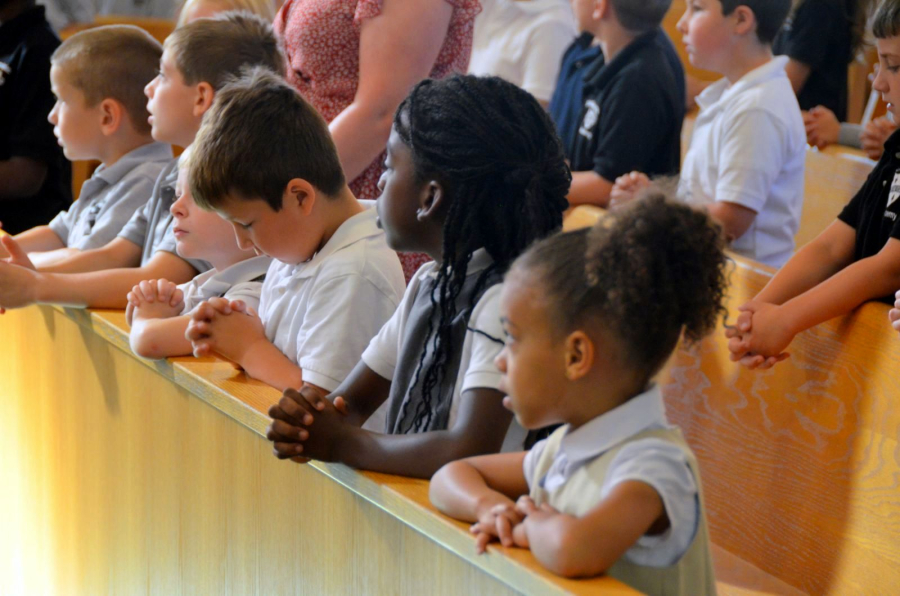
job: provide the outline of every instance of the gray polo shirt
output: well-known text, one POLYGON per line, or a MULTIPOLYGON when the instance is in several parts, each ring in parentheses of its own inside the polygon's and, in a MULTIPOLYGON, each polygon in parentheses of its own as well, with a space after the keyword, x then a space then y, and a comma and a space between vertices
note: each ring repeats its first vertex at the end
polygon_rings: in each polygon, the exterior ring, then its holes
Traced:
MULTIPOLYGON (((175 186, 178 170, 178 158, 170 162, 161 172, 154 187, 150 200, 138 210, 119 233, 120 237, 142 247, 141 267, 145 265, 157 251, 164 251, 176 254, 176 240, 173 233, 173 218, 170 209, 175 200, 175 186)), ((212 267, 205 261, 194 259, 184 259, 201 274, 212 267)))
POLYGON ((152 143, 135 149, 123 156, 111 166, 100 165, 93 174, 82 186, 79 198, 67 211, 60 212, 49 224, 50 229, 59 236, 65 246, 82 250, 102 247, 114 239, 138 209, 149 200, 159 174, 172 158, 171 146, 161 143, 152 143))

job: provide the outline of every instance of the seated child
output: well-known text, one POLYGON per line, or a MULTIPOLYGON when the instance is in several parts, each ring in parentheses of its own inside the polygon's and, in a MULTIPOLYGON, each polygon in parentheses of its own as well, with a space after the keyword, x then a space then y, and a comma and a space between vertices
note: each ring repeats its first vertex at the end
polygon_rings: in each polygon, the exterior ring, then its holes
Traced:
MULTIPOLYGON (((100 248, 82 251, 60 262, 35 272, 17 249, 16 265, 0 262, 0 307, 13 308, 39 302, 109 308, 125 308, 127 293, 142 280, 163 278, 181 284, 210 268, 207 262, 177 257, 170 210, 173 199, 177 165, 173 162, 161 172, 149 200, 120 231, 119 237, 100 248)), ((215 18, 198 20, 175 30, 165 41, 158 76, 146 86, 152 136, 157 140, 185 147, 190 145, 217 91, 228 78, 239 73, 242 66, 258 64, 279 72, 284 71, 284 59, 270 24, 248 13, 224 13, 215 18)), ((14 241, 6 237, 3 244, 9 250, 14 241)))
POLYGON ((0 119, 0 220, 8 233, 15 234, 48 222, 59 212, 71 204, 71 167, 53 136, 47 117, 54 103, 49 76, 51 55, 61 43, 47 21, 44 6, 37 6, 35 0, 4 1, 0 2, 0 119))
POLYGON ((377 209, 390 246, 399 251, 425 252, 434 260, 417 271, 393 317, 374 338, 351 373, 326 399, 308 390, 288 392, 269 412, 274 419, 268 434, 279 458, 302 456, 382 472, 427 478, 448 461, 471 455, 522 448, 525 432, 519 427, 509 429, 511 417, 503 408, 495 357, 501 348, 498 303, 501 277, 511 263, 529 244, 560 229, 570 177, 561 147, 548 115, 532 96, 502 79, 467 76, 419 83, 397 109, 387 147, 386 170, 381 179, 377 209))
POLYGON ((866 23, 874 4, 873 0, 794 0, 792 11, 774 41, 774 53, 788 57, 785 69, 802 110, 807 111, 821 105, 832 112, 841 122, 847 118, 848 89, 848 68, 864 43, 866 23))
POLYGON ((577 35, 572 8, 568 0, 481 0, 482 12, 475 18, 469 73, 476 75, 496 75, 518 86, 532 94, 543 106, 547 106, 552 95, 560 66, 560 60, 567 47, 577 35))
MULTIPOLYGON (((603 54, 592 33, 583 30, 580 34, 568 47, 562 57, 558 76, 548 109, 564 147, 572 146, 580 124, 581 110, 584 104, 583 99, 584 75, 594 64, 603 62, 603 54)), ((583 17, 579 16, 579 27, 581 27, 583 17)))
POLYGON ((833 112, 822 106, 816 106, 803 115, 807 136, 807 141, 809 145, 822 149, 832 144, 838 144, 854 148, 862 149, 870 159, 877 160, 881 158, 886 140, 898 127, 889 117, 883 116, 872 120, 864 125, 839 121, 833 112))
MULTIPOLYGON (((49 116, 59 142, 69 160, 100 160, 101 164, 84 184, 78 201, 67 211, 61 212, 47 225, 32 228, 13 237, 38 266, 60 260, 71 252, 103 246, 115 238, 137 209, 145 204, 162 169, 172 158, 171 147, 162 143, 155 143, 151 135, 143 89, 156 75, 162 51, 160 44, 141 28, 124 25, 111 25, 82 31, 67 39, 51 56, 50 81, 57 100, 49 116)), ((1 248, 0 257, 9 256, 1 248)))
POLYGON ((186 179, 187 168, 185 154, 183 154, 176 185, 176 198, 171 207, 177 252, 181 257, 199 259, 209 262, 213 268, 179 287, 167 280, 145 280, 136 285, 128 295, 127 320, 131 327, 130 340, 132 350, 139 356, 154 359, 192 354, 192 346, 185 336, 192 311, 204 301, 214 298, 243 301, 248 309, 258 310, 262 281, 271 262, 268 257, 256 256, 254 251, 237 246, 231 225, 213 212, 198 209, 192 198, 186 179))
MULTIPOLYGON (((705 208, 721 224, 734 252, 774 267, 782 266, 792 254, 802 208, 806 142, 801 114, 784 69, 786 57, 772 58, 771 43, 790 7, 790 0, 698 0, 689 4, 677 27, 684 36, 691 63, 696 67, 724 74, 724 78, 707 88, 697 99, 701 109, 694 126, 690 147, 683 165, 678 194, 680 200, 705 208)), ((618 180, 613 191, 613 207, 633 197, 635 191, 650 184, 645 174, 633 173, 618 180)))
POLYGON ((214 209, 232 224, 240 246, 274 258, 263 285, 258 316, 241 302, 213 301, 196 308, 188 333, 197 356, 215 352, 241 366, 247 374, 282 390, 307 384, 328 392, 334 389, 353 367, 366 345, 393 313, 401 299, 405 285, 398 256, 388 248, 384 233, 376 226, 376 213, 359 202, 349 190, 327 124, 303 97, 277 75, 259 67, 222 89, 205 119, 192 151, 189 174, 191 193, 201 209, 214 209))
POLYGON ((536 444, 530 451, 469 458, 446 465, 431 479, 430 501, 446 515, 471 523, 480 553, 491 540, 531 549, 537 560, 552 572, 572 578, 606 573, 647 594, 690 595, 716 594, 698 463, 678 428, 668 424, 662 394, 652 381, 676 347, 683 330, 686 341, 696 342, 716 327, 726 287, 726 262, 720 230, 705 214, 656 195, 603 218, 595 227, 554 236, 533 246, 514 263, 503 284, 500 303, 507 343, 497 359, 507 403, 525 429, 563 423, 549 438, 536 444))
MULTIPOLYGON (((743 306, 735 327, 726 330, 732 359, 752 368, 768 368, 787 357, 784 351, 798 333, 827 320, 847 313, 867 300, 877 299, 893 304, 893 293, 900 284, 900 173, 900 133, 895 132, 888 140, 882 157, 860 190, 829 227, 797 253, 772 279, 755 298, 743 306)), ((874 15, 873 26, 881 67, 873 83, 895 117, 900 116, 900 26, 900 0, 885 0, 874 15)))
POLYGON ((627 0, 592 1, 588 4, 577 3, 576 16, 582 29, 591 32, 598 40, 604 57, 584 72, 583 101, 578 105, 580 126, 566 152, 574 175, 568 199, 571 205, 590 203, 606 207, 614 181, 632 170, 644 171, 651 175, 676 175, 680 166, 681 130, 685 112, 685 85, 684 70, 672 44, 660 26, 672 0, 649 0, 638 2, 627 0))

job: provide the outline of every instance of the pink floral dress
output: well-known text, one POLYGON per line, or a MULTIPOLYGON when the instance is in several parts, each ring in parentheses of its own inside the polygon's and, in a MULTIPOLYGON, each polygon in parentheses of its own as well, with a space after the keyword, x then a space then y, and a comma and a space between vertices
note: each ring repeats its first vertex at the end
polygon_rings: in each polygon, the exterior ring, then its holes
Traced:
MULTIPOLYGON (((277 15, 274 25, 276 33, 283 41, 289 65, 288 81, 330 122, 353 102, 358 87, 359 69, 360 27, 362 20, 380 15, 383 0, 287 0, 277 15)), ((480 10, 479 0, 446 0, 454 7, 447 35, 430 74, 431 78, 443 78, 455 72, 466 72, 471 51, 474 19, 480 10)), ((377 183, 383 169, 383 152, 349 185, 358 198, 375 199, 379 194, 377 183)), ((400 254, 407 281, 419 266, 428 260, 428 256, 400 254)))

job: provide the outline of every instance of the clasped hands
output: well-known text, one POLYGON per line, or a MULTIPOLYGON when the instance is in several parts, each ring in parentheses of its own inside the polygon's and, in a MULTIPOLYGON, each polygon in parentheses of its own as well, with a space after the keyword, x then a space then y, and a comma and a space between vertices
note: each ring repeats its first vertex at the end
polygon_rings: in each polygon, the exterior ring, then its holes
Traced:
POLYGON ((191 342, 194 356, 199 357, 210 355, 214 353, 241 367, 245 357, 258 341, 267 341, 264 325, 257 312, 240 300, 231 301, 225 298, 218 297, 207 300, 193 310, 185 335, 186 339, 191 342))
POLYGON ((274 454, 280 459, 290 459, 298 463, 305 463, 311 459, 328 462, 337 461, 337 447, 341 444, 344 434, 354 428, 346 420, 348 406, 343 397, 338 397, 332 402, 321 390, 309 385, 304 385, 300 390, 286 389, 278 403, 270 407, 268 414, 273 419, 266 436, 274 445, 274 454))
POLYGON ((523 548, 529 548, 528 526, 534 524, 543 522, 552 517, 560 514, 557 510, 545 503, 540 506, 536 505, 530 496, 524 495, 515 502, 499 503, 488 507, 482 512, 478 514, 478 521, 471 526, 470 531, 476 538, 476 551, 480 554, 485 552, 488 544, 496 539, 505 547, 517 546, 523 548))
POLYGON ((784 351, 792 341, 795 334, 790 330, 783 317, 780 306, 752 300, 739 308, 740 313, 734 326, 726 326, 725 335, 729 339, 728 346, 731 360, 751 369, 768 369, 789 357, 789 353, 784 351))

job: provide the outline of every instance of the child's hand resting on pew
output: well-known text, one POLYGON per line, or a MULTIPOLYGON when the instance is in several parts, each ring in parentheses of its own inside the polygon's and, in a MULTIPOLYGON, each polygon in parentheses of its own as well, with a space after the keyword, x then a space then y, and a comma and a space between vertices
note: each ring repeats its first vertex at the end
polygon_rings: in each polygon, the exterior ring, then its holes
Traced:
POLYGON ((752 369, 768 369, 789 357, 789 353, 784 352, 796 334, 787 328, 780 314, 778 305, 755 301, 750 301, 739 308, 740 314, 734 326, 726 326, 725 335, 729 339, 728 348, 731 353, 730 359, 752 369))
POLYGON ((155 280, 151 279, 142 281, 133 287, 131 292, 127 293, 126 319, 129 326, 134 326, 134 321, 141 319, 146 320, 150 319, 169 318, 179 315, 184 308, 184 295, 174 282, 164 279, 155 280))
POLYGON ((304 456, 322 461, 334 461, 334 447, 340 441, 342 432, 349 426, 345 419, 348 412, 347 404, 342 397, 336 397, 334 401, 329 400, 321 389, 305 383, 299 390, 286 389, 278 403, 270 407, 268 414, 273 420, 267 431, 267 439, 274 442, 274 455, 280 459, 289 459, 301 463, 308 461, 304 456))
POLYGON ((263 324, 257 312, 240 300, 230 301, 224 298, 213 298, 198 306, 194 311, 186 332, 185 337, 192 343, 194 356, 201 357, 215 353, 231 361, 242 365, 246 355, 257 342, 268 342, 263 324))
POLYGON ((895 300, 894 307, 889 312, 889 319, 891 322, 892 326, 896 331, 900 332, 900 290, 895 295, 895 300))
POLYGON ((633 171, 617 178, 611 191, 610 197, 609 208, 612 209, 622 206, 632 201, 637 195, 641 191, 649 187, 652 183, 646 174, 637 171, 633 171))

